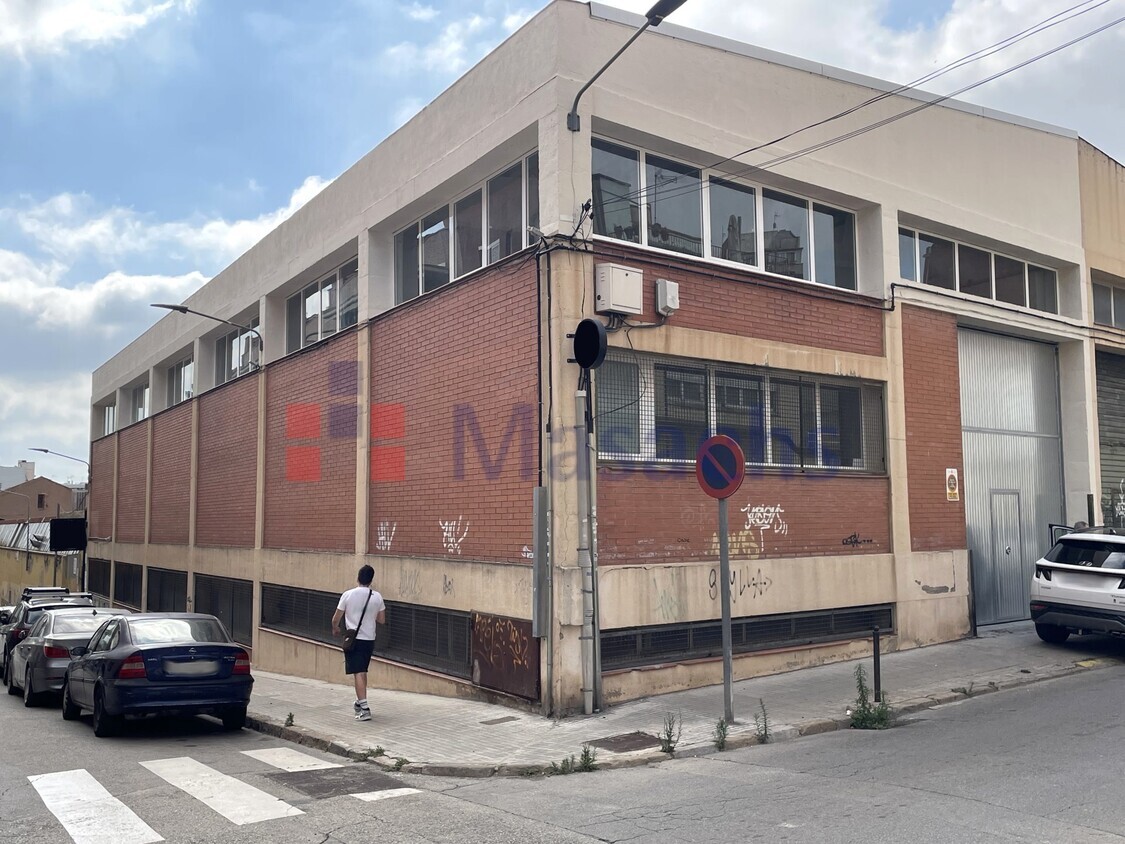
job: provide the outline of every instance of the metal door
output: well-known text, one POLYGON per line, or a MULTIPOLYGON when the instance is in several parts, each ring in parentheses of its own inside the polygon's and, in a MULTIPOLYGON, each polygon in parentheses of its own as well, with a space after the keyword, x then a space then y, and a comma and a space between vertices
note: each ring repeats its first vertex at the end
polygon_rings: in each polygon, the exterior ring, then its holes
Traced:
POLYGON ((976 623, 989 624, 1025 619, 1029 616, 1028 589, 1034 561, 1050 548, 1049 524, 1063 521, 1063 488, 1057 358, 1055 346, 994 334, 962 329, 959 333, 959 363, 963 439, 964 491, 968 542, 974 573, 976 623))

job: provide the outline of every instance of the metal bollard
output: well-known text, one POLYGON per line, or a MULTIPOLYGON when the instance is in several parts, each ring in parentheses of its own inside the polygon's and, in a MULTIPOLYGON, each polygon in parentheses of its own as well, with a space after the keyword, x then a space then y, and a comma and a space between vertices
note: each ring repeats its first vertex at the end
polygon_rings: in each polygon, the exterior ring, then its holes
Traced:
POLYGON ((881 683, 880 648, 880 630, 878 626, 873 627, 873 672, 874 702, 879 704, 882 700, 881 683))

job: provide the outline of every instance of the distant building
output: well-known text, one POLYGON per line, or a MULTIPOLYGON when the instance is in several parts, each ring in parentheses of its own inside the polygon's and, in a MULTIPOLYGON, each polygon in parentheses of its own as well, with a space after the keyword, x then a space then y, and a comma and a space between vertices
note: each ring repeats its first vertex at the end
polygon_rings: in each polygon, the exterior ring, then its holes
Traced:
POLYGON ((31 480, 35 475, 35 463, 32 461, 24 461, 22 460, 17 462, 16 466, 11 467, 5 466, 0 466, 0 489, 6 489, 31 480))
POLYGON ((59 483, 45 477, 38 477, 31 480, 5 488, 0 496, 0 519, 7 522, 26 521, 30 512, 30 522, 41 522, 64 515, 72 514, 76 509, 76 490, 67 485, 59 483))

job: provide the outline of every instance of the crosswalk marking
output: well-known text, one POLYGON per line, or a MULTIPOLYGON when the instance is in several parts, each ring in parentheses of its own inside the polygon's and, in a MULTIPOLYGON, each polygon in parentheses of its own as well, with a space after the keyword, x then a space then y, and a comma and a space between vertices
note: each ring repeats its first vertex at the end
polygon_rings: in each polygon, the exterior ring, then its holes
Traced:
POLYGON ((302 811, 267 793, 200 763, 188 756, 140 763, 146 768, 174 786, 186 792, 235 824, 241 825, 290 816, 303 815, 302 811))
POLYGON ((421 793, 420 789, 410 788, 398 788, 372 792, 351 794, 351 796, 364 801, 369 802, 390 798, 412 794, 421 793))
POLYGON ((165 840, 126 806, 112 795, 85 769, 35 775, 28 777, 49 811, 56 817, 76 844, 151 844, 165 840))
POLYGON ((344 767, 337 763, 318 759, 308 754, 289 748, 280 747, 260 750, 241 751, 246 755, 285 771, 291 772, 317 770, 344 767))

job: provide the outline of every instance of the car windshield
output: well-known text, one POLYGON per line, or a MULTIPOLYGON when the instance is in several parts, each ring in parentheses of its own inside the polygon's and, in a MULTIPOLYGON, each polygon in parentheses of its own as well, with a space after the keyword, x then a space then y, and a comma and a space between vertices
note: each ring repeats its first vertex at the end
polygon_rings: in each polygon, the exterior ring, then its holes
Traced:
POLYGON ((214 619, 172 618, 144 619, 131 622, 129 627, 133 642, 139 645, 184 642, 216 642, 225 643, 230 641, 221 624, 214 619))
POLYGON ((1049 551, 1045 558, 1049 562, 1109 569, 1125 569, 1125 544, 1105 542, 1095 540, 1073 539, 1063 538, 1049 551))
POLYGON ((52 630, 52 635, 78 633, 91 633, 103 624, 108 616, 104 615, 91 615, 64 615, 56 616, 52 630))

